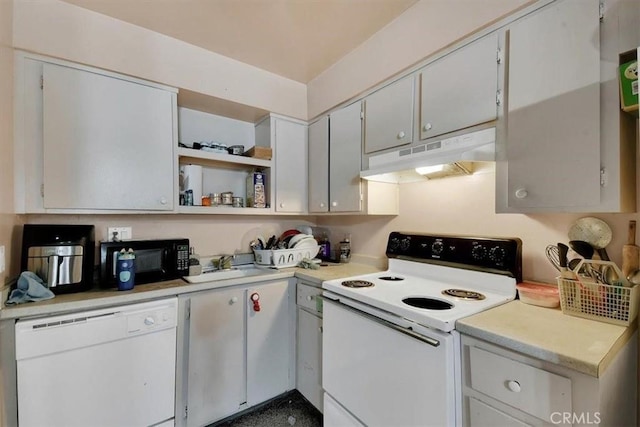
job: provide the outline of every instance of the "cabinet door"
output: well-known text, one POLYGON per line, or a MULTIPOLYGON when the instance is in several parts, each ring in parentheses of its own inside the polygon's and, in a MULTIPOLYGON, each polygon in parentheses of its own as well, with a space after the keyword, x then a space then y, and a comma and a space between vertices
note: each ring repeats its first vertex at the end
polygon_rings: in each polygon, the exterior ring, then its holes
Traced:
POLYGON ((361 161, 362 128, 361 119, 361 103, 357 102, 330 114, 330 137, 329 141, 330 149, 329 153, 330 211, 335 212, 361 212, 361 181, 360 177, 361 161))
POLYGON ((279 119, 274 119, 275 131, 275 167, 276 179, 275 183, 276 199, 276 212, 305 212, 307 204, 307 127, 301 124, 279 119))
POLYGON ((322 319, 318 316, 298 308, 297 352, 297 366, 296 387, 301 394, 319 410, 322 411, 322 400, 323 395, 322 382, 322 368, 321 364, 322 356, 322 319))
POLYGON ((600 199, 600 71, 599 0, 565 0, 556 2, 515 22, 508 30, 508 105, 507 120, 508 206, 513 208, 542 207, 562 208, 597 205, 600 199))
POLYGON ((173 210, 174 157, 173 152, 175 95, 168 91, 90 72, 45 63, 43 79, 44 198, 44 207, 58 209, 114 209, 173 210))
POLYGON ((496 103, 498 74, 498 35, 494 33, 459 49, 427 66, 420 74, 421 105, 420 114, 420 139, 426 139, 493 120, 497 118, 497 107, 496 103))
POLYGON ((364 102, 365 120, 364 143, 364 152, 367 154, 411 143, 413 140, 414 76, 411 75, 379 90, 366 98, 364 102))
POLYGON ((309 159, 308 163, 309 175, 309 204, 308 208, 309 212, 328 212, 329 208, 329 117, 326 116, 315 122, 309 125, 308 139, 309 149, 309 159))
POLYGON ((188 409, 187 426, 202 426, 237 412, 241 404, 246 402, 244 351, 244 290, 232 290, 212 291, 195 294, 191 299, 188 354, 188 388, 187 403, 188 409))
POLYGON ((289 302, 289 284, 287 280, 283 280, 247 289, 247 297, 247 403, 249 407, 265 401, 290 389, 289 370, 292 362, 290 349, 291 341, 289 302), (254 294, 258 294, 260 310, 256 311, 252 298, 254 294))

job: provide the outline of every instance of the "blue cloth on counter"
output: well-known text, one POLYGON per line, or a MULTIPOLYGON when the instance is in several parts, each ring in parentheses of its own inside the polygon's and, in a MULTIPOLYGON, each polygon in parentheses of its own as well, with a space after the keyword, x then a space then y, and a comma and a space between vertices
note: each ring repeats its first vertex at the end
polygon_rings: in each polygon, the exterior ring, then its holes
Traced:
POLYGON ((5 305, 10 305, 19 304, 32 301, 39 301, 51 299, 55 296, 46 286, 42 279, 34 273, 29 271, 26 271, 21 273, 17 281, 17 285, 16 289, 12 290, 8 299, 5 305))

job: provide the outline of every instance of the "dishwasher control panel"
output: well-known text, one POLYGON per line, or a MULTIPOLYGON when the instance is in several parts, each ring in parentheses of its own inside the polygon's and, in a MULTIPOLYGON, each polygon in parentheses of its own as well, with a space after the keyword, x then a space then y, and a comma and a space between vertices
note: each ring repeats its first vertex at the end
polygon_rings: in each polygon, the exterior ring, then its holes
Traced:
POLYGON ((79 312, 54 316, 29 319, 20 319, 15 323, 16 343, 16 360, 47 355, 111 342, 161 330, 177 328, 177 297, 165 299, 79 312))
POLYGON ((142 311, 137 313, 132 313, 127 315, 127 330, 128 334, 134 334, 156 330, 170 328, 176 326, 176 311, 170 307, 162 307, 155 309, 142 311))

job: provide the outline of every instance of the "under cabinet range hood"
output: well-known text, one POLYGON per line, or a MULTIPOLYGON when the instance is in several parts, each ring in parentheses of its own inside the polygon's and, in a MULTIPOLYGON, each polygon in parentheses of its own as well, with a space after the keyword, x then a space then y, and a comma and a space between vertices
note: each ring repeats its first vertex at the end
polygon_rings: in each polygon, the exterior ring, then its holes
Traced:
POLYGON ((369 157, 369 169, 361 171, 360 176, 365 179, 375 181, 391 183, 398 183, 422 181, 426 179, 440 178, 448 176, 470 174, 473 170, 473 162, 490 162, 495 161, 495 140, 496 130, 494 126, 486 129, 459 135, 436 141, 413 145, 369 157))

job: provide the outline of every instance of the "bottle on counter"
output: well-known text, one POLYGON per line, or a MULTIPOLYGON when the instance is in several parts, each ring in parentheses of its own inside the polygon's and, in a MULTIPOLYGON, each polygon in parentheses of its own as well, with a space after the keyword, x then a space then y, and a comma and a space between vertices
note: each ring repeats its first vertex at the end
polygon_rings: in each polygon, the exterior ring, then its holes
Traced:
POLYGON ((330 260, 331 256, 331 246, 327 233, 323 233, 318 242, 319 247, 319 251, 318 255, 320 259, 326 261, 326 260, 330 260))
POLYGON ((351 253, 350 234, 346 234, 344 238, 339 245, 339 261, 342 263, 348 263, 351 257, 351 253))

